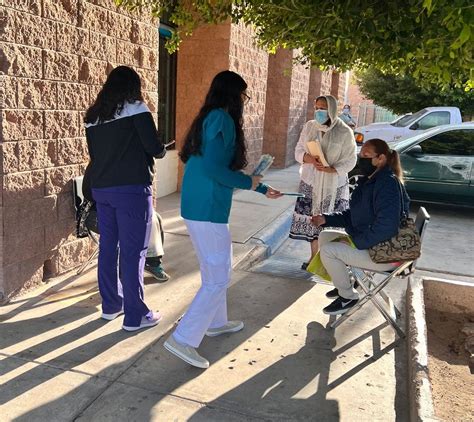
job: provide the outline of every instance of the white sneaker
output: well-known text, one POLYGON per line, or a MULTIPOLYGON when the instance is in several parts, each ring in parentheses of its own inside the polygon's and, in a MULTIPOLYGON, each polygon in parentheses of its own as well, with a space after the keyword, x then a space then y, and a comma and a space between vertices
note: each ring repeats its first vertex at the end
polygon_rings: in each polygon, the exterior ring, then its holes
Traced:
POLYGON ((124 312, 123 308, 118 312, 110 314, 104 313, 101 314, 101 319, 108 320, 106 321, 111 321, 118 317, 119 316, 123 314, 124 314, 124 312))
POLYGON ((164 346, 167 350, 187 363, 191 365, 199 368, 206 369, 209 367, 209 361, 203 357, 199 355, 195 348, 191 347, 191 346, 179 344, 172 335, 165 341, 164 346))
POLYGON ((151 327, 156 325, 161 321, 162 317, 162 315, 158 312, 151 312, 151 313, 147 315, 142 317, 142 320, 139 326, 127 326, 123 325, 122 328, 126 331, 136 331, 145 328, 151 327))
POLYGON ((222 334, 238 332, 244 328, 244 323, 241 321, 228 321, 224 326, 217 328, 208 329, 205 334, 210 337, 218 336, 222 334))

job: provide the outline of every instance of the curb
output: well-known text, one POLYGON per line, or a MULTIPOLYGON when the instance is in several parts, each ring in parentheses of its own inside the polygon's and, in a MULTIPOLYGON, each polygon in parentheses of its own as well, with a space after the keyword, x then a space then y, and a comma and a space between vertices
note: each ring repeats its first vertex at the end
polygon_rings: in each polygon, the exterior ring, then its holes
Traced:
POLYGON ((434 410, 428 366, 428 354, 427 331, 425 315, 424 294, 423 279, 410 277, 407 292, 407 310, 408 338, 407 344, 408 348, 409 399, 410 413, 410 420, 418 422, 436 421, 434 414, 434 410))
POLYGON ((294 208, 293 205, 283 212, 273 221, 267 226, 262 229, 253 236, 250 241, 254 243, 265 245, 267 250, 267 257, 275 253, 276 251, 288 237, 294 208))

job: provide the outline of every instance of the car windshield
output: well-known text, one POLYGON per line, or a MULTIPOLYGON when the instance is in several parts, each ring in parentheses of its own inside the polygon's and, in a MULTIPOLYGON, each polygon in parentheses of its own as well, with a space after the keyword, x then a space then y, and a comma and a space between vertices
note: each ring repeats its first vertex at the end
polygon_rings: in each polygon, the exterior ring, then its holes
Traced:
POLYGON ((432 136, 433 132, 435 133, 439 131, 435 130, 433 131, 425 132, 406 139, 393 144, 391 144, 393 149, 400 153, 404 152, 404 150, 417 143, 420 139, 425 138, 432 136))
POLYGON ((406 127, 410 125, 420 117, 426 113, 428 111, 425 109, 423 109, 413 114, 403 117, 399 120, 390 124, 393 126, 396 127, 406 127))

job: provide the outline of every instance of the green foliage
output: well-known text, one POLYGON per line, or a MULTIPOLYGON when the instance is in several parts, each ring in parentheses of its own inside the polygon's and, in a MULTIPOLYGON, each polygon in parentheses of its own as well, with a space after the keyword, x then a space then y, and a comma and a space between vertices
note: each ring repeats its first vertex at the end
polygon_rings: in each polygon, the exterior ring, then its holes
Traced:
POLYGON ((469 0, 405 0, 401 1, 371 0, 321 1, 317 2, 300 0, 172 0, 115 0, 117 4, 132 9, 148 8, 158 17, 164 12, 171 12, 171 21, 178 26, 178 31, 168 46, 172 50, 178 48, 181 36, 190 34, 198 26, 204 23, 219 23, 230 17, 234 21, 242 20, 255 27, 260 45, 273 52, 278 48, 301 49, 300 61, 325 69, 333 68, 342 72, 349 69, 373 67, 387 73, 410 74, 422 84, 453 85, 474 88, 474 64, 472 54, 474 42, 474 4, 469 0))
POLYGON ((362 93, 368 98, 372 99, 376 104, 384 107, 392 111, 397 114, 403 114, 409 112, 414 112, 428 106, 452 106, 459 107, 464 116, 470 118, 474 115, 474 90, 467 92, 463 88, 449 87, 442 89, 435 85, 429 86, 425 84, 422 88, 413 77, 407 76, 399 76, 391 74, 383 74, 381 71, 374 69, 364 71, 358 72, 356 78, 362 93))

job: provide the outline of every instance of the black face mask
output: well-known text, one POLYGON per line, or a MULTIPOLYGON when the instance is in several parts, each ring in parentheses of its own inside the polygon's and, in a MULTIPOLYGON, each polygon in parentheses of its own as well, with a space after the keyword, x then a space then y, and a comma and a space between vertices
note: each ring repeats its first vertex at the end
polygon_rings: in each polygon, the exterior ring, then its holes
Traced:
POLYGON ((372 158, 367 158, 359 157, 358 160, 358 167, 365 176, 369 176, 376 171, 377 167, 372 164, 372 158))

